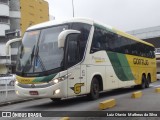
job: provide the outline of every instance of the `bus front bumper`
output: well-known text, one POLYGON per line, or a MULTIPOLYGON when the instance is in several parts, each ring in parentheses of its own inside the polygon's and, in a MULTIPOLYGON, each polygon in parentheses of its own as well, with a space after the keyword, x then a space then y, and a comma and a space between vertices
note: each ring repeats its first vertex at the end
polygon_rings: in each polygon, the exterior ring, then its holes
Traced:
POLYGON ((68 91, 64 89, 67 88, 63 85, 65 85, 65 82, 60 82, 60 83, 46 87, 42 88, 24 88, 20 86, 17 84, 15 84, 15 90, 16 94, 20 97, 29 98, 27 97, 34 98, 63 98, 67 97, 67 92, 65 91, 68 91))

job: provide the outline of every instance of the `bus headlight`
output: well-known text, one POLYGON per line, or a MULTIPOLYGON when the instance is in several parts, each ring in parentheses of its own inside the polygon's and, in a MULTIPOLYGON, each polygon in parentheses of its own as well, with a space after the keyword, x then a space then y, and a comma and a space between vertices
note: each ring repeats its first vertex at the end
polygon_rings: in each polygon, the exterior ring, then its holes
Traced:
POLYGON ((15 85, 19 84, 18 83, 17 79, 15 82, 15 85))
POLYGON ((58 79, 54 79, 53 81, 56 85, 59 81, 58 79))
POLYGON ((49 82, 51 84, 56 84, 68 78, 68 76, 72 75, 70 74, 66 74, 68 75, 65 75, 61 77, 54 79, 49 82))
POLYGON ((49 83, 54 84, 56 84, 64 80, 66 80, 62 77, 58 78, 57 78, 50 81, 49 83))

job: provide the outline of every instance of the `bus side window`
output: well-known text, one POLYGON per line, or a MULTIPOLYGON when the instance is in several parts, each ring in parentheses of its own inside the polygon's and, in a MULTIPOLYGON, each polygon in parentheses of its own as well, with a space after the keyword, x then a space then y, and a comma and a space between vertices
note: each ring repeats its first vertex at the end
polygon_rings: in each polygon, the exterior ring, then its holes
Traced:
POLYGON ((117 40, 118 36, 115 34, 108 31, 106 31, 105 36, 106 34, 105 43, 106 43, 105 46, 105 50, 108 51, 113 51, 114 52, 118 50, 115 50, 119 47, 119 43, 118 45, 117 40))
POLYGON ((72 34, 68 36, 67 39, 67 52, 68 50, 67 59, 67 67, 70 67, 78 63, 80 59, 79 52, 79 41, 78 43, 79 34, 72 34))
POLYGON ((97 51, 104 50, 104 46, 103 48, 104 44, 103 46, 104 43, 103 42, 105 38, 104 39, 104 34, 103 30, 96 27, 95 28, 95 29, 92 42, 90 53, 99 52, 97 51))
POLYGON ((91 27, 92 26, 84 23, 75 23, 77 22, 71 24, 71 29, 77 30, 81 32, 81 34, 78 39, 79 41, 78 40, 79 47, 80 61, 83 59, 86 47, 87 42, 91 27))
POLYGON ((106 33, 106 40, 105 38, 107 46, 106 47, 106 51, 114 51, 115 45, 115 41, 114 36, 110 33, 106 33))
POLYGON ((93 42, 91 50, 92 52, 96 52, 100 50, 101 46, 99 42, 93 42))

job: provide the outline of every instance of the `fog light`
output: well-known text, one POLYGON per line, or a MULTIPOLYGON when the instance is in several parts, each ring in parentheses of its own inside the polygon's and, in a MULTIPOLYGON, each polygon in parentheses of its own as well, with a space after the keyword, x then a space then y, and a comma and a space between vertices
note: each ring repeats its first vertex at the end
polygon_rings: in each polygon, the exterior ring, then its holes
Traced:
POLYGON ((19 93, 16 89, 16 94, 19 95, 19 93))
POLYGON ((15 81, 16 86, 18 83, 18 81, 15 81))
POLYGON ((60 93, 60 89, 58 89, 55 91, 55 95, 56 94, 60 93))

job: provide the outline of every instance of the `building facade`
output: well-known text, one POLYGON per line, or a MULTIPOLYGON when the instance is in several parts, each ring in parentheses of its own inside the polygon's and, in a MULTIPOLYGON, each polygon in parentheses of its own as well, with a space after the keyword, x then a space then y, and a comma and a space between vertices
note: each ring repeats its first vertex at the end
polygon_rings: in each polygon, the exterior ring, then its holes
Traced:
POLYGON ((49 19, 49 10, 48 3, 46 1, 42 0, 27 0, 27 3, 26 0, 20 0, 20 6, 21 18, 20 23, 22 35, 28 27, 33 25, 36 24, 50 20, 49 19))
POLYGON ((5 30, 10 29, 9 14, 9 0, 0 0, 0 9, 1 7, 0 14, 0 27, 1 25, 0 33, 0 37, 4 37, 5 35, 5 30))
POLYGON ((159 49, 160 47, 160 26, 154 26, 156 27, 152 27, 141 29, 130 31, 128 31, 128 33, 133 35, 141 39, 154 45, 156 49, 159 49))
POLYGON ((15 71, 15 65, 17 53, 18 49, 17 49, 20 44, 19 42, 11 44, 11 55, 9 56, 6 55, 5 50, 5 45, 8 40, 19 37, 23 36, 23 35, 25 31, 28 27, 39 23, 44 22, 49 20, 49 9, 48 2, 47 2, 43 0, 0 0, 0 9, 1 7, 0 16, 0 74, 6 74, 4 73, 15 71))
POLYGON ((0 14, 0 52, 1 50, 0 55, 0 73, 5 73, 7 72, 6 65, 6 61, 8 57, 6 56, 5 51, 5 43, 7 39, 5 37, 5 30, 11 29, 10 28, 10 24, 9 17, 10 13, 9 6, 9 0, 0 0, 0 9, 1 7, 0 14))

